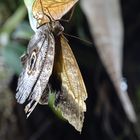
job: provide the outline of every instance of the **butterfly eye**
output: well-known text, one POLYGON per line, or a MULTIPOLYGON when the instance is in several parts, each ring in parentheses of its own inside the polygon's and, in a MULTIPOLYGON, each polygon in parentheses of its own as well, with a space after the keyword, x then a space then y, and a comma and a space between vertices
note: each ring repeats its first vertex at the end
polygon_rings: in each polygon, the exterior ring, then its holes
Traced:
POLYGON ((31 74, 35 66, 36 62, 36 52, 34 50, 33 53, 31 55, 29 63, 29 69, 28 73, 31 74))

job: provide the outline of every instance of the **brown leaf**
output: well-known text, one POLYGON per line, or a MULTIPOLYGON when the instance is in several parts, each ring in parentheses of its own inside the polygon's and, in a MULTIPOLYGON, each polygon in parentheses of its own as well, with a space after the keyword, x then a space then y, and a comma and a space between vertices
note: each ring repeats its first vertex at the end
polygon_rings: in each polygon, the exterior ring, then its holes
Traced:
POLYGON ((134 111, 133 106, 130 100, 126 91, 126 89, 122 89, 121 86, 123 77, 122 74, 122 61, 123 41, 123 30, 119 1, 117 0, 105 0, 107 1, 101 0, 83 0, 81 4, 89 22, 91 32, 95 41, 96 46, 100 57, 115 87, 122 104, 125 111, 130 121, 135 122, 136 120, 136 115, 134 111))

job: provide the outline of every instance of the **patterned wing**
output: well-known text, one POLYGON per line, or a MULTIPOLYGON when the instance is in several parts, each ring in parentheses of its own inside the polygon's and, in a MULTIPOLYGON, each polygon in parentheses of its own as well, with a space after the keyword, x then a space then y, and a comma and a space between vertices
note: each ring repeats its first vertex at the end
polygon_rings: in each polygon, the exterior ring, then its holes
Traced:
POLYGON ((38 21, 41 26, 44 23, 50 22, 50 19, 47 17, 50 17, 52 21, 55 20, 61 19, 61 17, 65 15, 74 5, 78 0, 35 0, 34 4, 33 2, 32 11, 34 16, 38 21), (48 16, 45 16, 46 15, 48 16))
POLYGON ((33 110, 39 101, 44 90, 52 73, 54 59, 55 45, 54 38, 52 34, 48 31, 48 27, 45 25, 43 26, 41 26, 36 33, 32 38, 29 43, 27 53, 22 59, 22 60, 24 60, 23 64, 24 64, 23 70, 19 77, 17 90, 16 97, 17 101, 22 104, 23 103, 28 99, 29 102, 25 108, 25 112, 29 115, 33 110))
POLYGON ((59 58, 60 59, 56 60, 55 71, 56 69, 57 73, 61 80, 62 85, 61 86, 61 92, 59 98, 59 102, 58 100, 57 106, 61 111, 64 118, 68 120, 70 124, 71 124, 79 131, 81 131, 83 125, 84 117, 84 113, 86 110, 86 105, 84 101, 86 100, 87 96, 86 88, 85 87, 78 65, 76 61, 73 53, 67 41, 63 35, 61 36, 60 37, 60 48, 61 46, 59 53, 59 58))

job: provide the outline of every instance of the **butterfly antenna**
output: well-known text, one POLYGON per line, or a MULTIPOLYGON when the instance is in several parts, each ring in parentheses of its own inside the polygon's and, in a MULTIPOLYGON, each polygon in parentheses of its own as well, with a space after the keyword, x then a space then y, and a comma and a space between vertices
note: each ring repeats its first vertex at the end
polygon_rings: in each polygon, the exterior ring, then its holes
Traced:
POLYGON ((68 33, 62 33, 65 35, 69 37, 77 39, 85 43, 86 44, 90 45, 90 46, 94 44, 92 42, 87 40, 81 39, 79 37, 67 34, 68 33))

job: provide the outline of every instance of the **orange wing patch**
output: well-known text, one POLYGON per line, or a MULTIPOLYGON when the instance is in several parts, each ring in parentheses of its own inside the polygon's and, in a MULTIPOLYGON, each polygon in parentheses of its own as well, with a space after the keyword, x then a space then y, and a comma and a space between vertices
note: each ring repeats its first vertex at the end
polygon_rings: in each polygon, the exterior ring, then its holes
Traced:
POLYGON ((37 20, 40 25, 44 23, 46 23, 50 22, 50 18, 52 21, 61 19, 62 17, 63 16, 73 7, 78 0, 35 0, 35 2, 33 4, 32 9, 33 15, 37 20))

